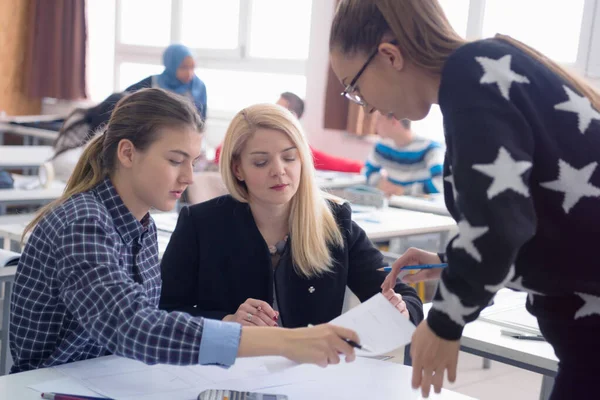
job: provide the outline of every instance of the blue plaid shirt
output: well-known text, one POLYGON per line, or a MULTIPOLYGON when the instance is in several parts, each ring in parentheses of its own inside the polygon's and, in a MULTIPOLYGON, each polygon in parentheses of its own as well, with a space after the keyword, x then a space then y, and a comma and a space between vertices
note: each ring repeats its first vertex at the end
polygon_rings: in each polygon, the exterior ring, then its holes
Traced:
POLYGON ((11 373, 96 357, 112 353, 151 364, 159 363, 189 365, 196 363, 230 365, 235 361, 241 330, 240 325, 194 317, 182 312, 166 312, 158 309, 161 285, 156 226, 148 214, 140 223, 130 212, 120 198, 111 182, 108 178, 92 190, 73 196, 44 217, 33 230, 18 265, 11 305, 10 346, 14 362, 11 373))

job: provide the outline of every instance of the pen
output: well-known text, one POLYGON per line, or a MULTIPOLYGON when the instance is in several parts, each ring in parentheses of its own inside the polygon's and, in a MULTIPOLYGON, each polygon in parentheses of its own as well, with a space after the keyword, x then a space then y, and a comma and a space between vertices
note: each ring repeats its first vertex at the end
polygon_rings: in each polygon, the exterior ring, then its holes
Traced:
POLYGON ((43 399, 52 400, 113 400, 108 398, 102 397, 95 397, 89 396, 77 395, 58 393, 42 393, 41 396, 43 399))
MULTIPOLYGON (((363 351, 372 352, 372 350, 371 350, 364 345, 359 344, 350 339, 344 338, 343 339, 343 340, 353 347, 363 351)), ((312 323, 307 326, 309 327, 313 327, 312 323)))
MULTIPOLYGON (((408 265, 401 268, 401 270, 415 270, 428 269, 443 268, 447 267, 448 263, 443 263, 441 264, 434 264, 412 265, 408 265)), ((378 270, 386 272, 391 272, 392 268, 391 266, 388 266, 381 268, 378 270)))
POLYGON ((544 336, 540 335, 529 335, 513 332, 502 330, 501 329, 501 334, 516 339, 526 340, 541 341, 545 341, 545 340, 544 336))

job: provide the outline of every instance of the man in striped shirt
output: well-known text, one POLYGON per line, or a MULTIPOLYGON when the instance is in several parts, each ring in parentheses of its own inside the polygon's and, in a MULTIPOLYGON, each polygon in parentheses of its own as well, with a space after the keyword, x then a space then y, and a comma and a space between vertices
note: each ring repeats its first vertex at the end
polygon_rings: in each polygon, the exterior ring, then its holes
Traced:
POLYGON ((387 195, 411 195, 415 196, 442 192, 443 184, 442 178, 444 155, 444 149, 440 144, 431 140, 416 136, 411 129, 411 124, 409 120, 398 120, 392 115, 380 115, 377 122, 377 132, 381 139, 375 146, 366 163, 364 172, 370 185, 378 187, 387 195))

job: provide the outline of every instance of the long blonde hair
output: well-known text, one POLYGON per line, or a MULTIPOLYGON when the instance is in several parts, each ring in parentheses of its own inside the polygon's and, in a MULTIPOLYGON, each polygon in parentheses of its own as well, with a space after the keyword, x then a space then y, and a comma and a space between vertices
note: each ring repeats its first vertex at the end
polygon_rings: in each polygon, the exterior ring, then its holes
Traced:
POLYGON ((182 96, 156 88, 147 88, 123 97, 116 105, 104 132, 98 134, 87 146, 80 157, 61 197, 43 208, 39 212, 32 222, 28 224, 23 233, 22 242, 28 232, 34 228, 45 215, 74 195, 88 191, 96 186, 117 169, 116 155, 120 140, 130 140, 138 151, 144 151, 157 140, 161 128, 170 127, 190 126, 200 133, 203 129, 203 122, 192 103, 182 96))
MULTIPOLYGON (((440 74, 447 59, 456 49, 466 43, 452 28, 437 0, 341 0, 332 23, 330 38, 330 51, 336 50, 345 55, 353 55, 359 53, 371 53, 387 37, 395 39, 399 48, 407 59, 414 64, 433 73, 440 74)), ((503 35, 496 35, 497 39, 502 40, 516 47, 551 70, 584 96, 588 98, 595 109, 600 111, 600 94, 577 75, 565 69, 536 50, 513 38, 503 35)))
POLYGON ((258 129, 270 129, 282 132, 288 136, 297 149, 301 164, 301 172, 299 186, 291 201, 289 220, 292 256, 294 267, 298 273, 306 277, 311 277, 330 271, 333 266, 333 262, 330 252, 330 245, 342 247, 344 243, 342 235, 327 200, 338 201, 340 200, 320 190, 315 181, 312 155, 298 120, 287 110, 282 107, 271 104, 258 104, 244 109, 235 116, 229 126, 225 136, 220 159, 220 170, 224 183, 232 197, 241 202, 249 202, 249 194, 245 183, 238 180, 234 174, 234 167, 240 160, 240 155, 247 142, 258 129))

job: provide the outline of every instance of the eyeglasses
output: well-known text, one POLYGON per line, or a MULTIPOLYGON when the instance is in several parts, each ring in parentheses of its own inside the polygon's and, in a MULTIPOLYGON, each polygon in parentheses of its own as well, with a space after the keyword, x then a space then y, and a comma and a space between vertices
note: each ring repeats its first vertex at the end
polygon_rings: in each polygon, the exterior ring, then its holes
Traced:
MULTIPOLYGON (((366 68, 375 57, 377 54, 379 49, 379 45, 369 56, 361 68, 354 77, 351 81, 345 88, 341 95, 345 97, 351 101, 363 107, 367 105, 366 101, 357 93, 355 87, 358 80, 363 73, 366 68)), ((397 45, 397 40, 393 40, 388 43, 397 45)))

